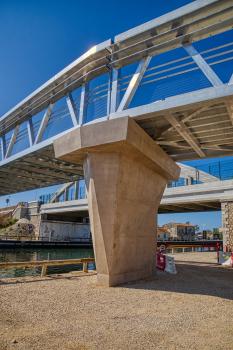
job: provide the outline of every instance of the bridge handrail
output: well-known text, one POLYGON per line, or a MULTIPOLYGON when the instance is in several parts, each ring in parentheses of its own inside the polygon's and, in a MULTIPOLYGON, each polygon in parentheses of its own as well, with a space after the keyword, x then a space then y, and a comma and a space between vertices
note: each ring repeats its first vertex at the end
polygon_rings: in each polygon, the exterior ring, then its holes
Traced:
POLYGON ((124 33, 117 35, 114 40, 109 39, 104 42, 93 47, 53 77, 4 115, 0 119, 0 123, 4 121, 3 127, 0 132, 0 136, 4 135, 15 127, 16 121, 22 123, 28 118, 48 107, 49 104, 54 103, 84 83, 89 81, 100 75, 107 73, 110 69, 108 65, 118 68, 139 61, 146 56, 153 56, 181 46, 186 41, 194 42, 209 37, 209 30, 214 35, 231 29, 233 20, 231 17, 232 5, 231 1, 225 1, 220 4, 214 0, 206 0, 205 2, 197 1, 182 7, 165 15, 143 24, 124 33), (159 34, 152 36, 151 31, 159 26, 160 27, 159 34), (174 20, 180 25, 173 27, 174 20), (205 11, 205 16, 202 16, 202 11, 205 11), (180 29, 181 35, 176 34, 180 29), (149 39, 150 45, 146 44, 149 39), (68 84, 64 83, 69 80, 68 84))

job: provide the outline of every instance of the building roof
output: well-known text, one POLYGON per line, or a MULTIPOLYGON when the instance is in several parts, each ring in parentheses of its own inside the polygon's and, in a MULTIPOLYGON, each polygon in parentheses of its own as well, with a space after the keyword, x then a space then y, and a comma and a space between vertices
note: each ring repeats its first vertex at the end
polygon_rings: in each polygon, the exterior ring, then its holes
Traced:
POLYGON ((181 226, 194 227, 193 225, 188 224, 176 223, 172 223, 177 226, 181 226))
POLYGON ((170 232, 164 228, 162 227, 158 227, 157 233, 160 234, 170 234, 170 232))

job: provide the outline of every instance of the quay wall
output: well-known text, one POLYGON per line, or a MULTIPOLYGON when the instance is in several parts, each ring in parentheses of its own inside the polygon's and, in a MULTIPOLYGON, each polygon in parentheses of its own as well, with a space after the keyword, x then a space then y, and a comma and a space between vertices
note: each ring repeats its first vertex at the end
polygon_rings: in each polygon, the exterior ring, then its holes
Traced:
POLYGON ((40 227, 39 231, 38 238, 42 237, 49 240, 68 238, 72 240, 73 241, 78 240, 81 238, 84 240, 90 241, 89 240, 91 236, 90 231, 90 224, 79 223, 73 222, 49 221, 45 220, 47 221, 40 221, 40 227))

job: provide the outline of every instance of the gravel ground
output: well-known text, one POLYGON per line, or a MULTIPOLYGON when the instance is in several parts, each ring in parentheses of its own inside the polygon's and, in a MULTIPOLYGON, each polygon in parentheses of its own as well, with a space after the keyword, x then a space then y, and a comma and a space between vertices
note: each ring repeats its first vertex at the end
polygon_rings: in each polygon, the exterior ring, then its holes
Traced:
POLYGON ((233 323, 232 319, 233 301, 233 269, 217 265, 216 253, 211 252, 187 253, 174 254, 176 263, 177 275, 171 275, 162 271, 158 270, 155 277, 146 279, 112 288, 96 287, 96 272, 86 274, 74 272, 69 274, 44 277, 8 279, 0 280, 0 349, 14 349, 21 350, 46 349, 62 350, 73 349, 77 350, 98 349, 222 349, 233 349, 233 323))

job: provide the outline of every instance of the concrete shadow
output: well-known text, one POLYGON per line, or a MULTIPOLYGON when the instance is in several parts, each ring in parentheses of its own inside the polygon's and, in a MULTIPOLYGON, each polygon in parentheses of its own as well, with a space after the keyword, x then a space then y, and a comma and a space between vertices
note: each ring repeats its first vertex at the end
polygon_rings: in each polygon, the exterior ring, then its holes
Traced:
POLYGON ((132 282, 129 282, 120 286, 122 288, 143 289, 169 292, 190 294, 214 296, 215 297, 233 300, 233 268, 224 267, 213 263, 208 263, 208 266, 199 266, 199 264, 205 264, 195 262, 189 263, 176 261, 176 266, 177 274, 173 275, 157 269, 156 274, 154 277, 147 278, 132 282))

